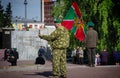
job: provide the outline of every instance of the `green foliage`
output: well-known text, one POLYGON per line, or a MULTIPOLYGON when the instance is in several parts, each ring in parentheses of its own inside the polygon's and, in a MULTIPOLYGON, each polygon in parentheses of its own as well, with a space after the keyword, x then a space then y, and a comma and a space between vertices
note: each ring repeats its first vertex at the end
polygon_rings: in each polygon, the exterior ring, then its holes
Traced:
POLYGON ((55 7, 53 7, 53 12, 52 13, 53 17, 57 19, 61 19, 62 20, 70 6, 71 6, 70 1, 72 4, 72 0, 71 1, 63 0, 58 0, 58 2, 57 2, 55 7))
POLYGON ((3 6, 1 4, 1 0, 0 3, 0 28, 3 28, 1 27, 5 24, 3 24, 4 19, 4 15, 3 11, 4 13, 3 6))
MULTIPOLYGON (((93 28, 98 31, 99 39, 97 49, 99 49, 99 51, 103 49, 103 48, 107 48, 109 52, 110 51, 113 51, 111 50, 116 49, 120 51, 120 22, 120 12, 118 12, 120 8, 120 1, 118 0, 76 0, 76 2, 77 2, 80 9, 81 10, 83 19, 86 24, 89 21, 93 21, 95 23, 95 27, 93 28)), ((62 16, 64 17, 69 7, 70 7, 73 0, 59 0, 59 4, 60 3, 62 2, 63 4, 61 7, 60 4, 55 7, 53 12, 53 16, 57 18, 61 13, 62 16), (60 10, 60 13, 59 12, 60 10)), ((71 38, 70 44, 70 48, 72 48, 79 45, 79 46, 83 46, 84 45, 83 43, 78 41, 71 32, 70 34, 70 38, 71 38)))
POLYGON ((4 12, 3 6, 1 4, 1 0, 0 2, 0 28, 4 27, 8 26, 6 27, 11 27, 11 23, 12 15, 11 7, 11 3, 8 3, 6 10, 4 12))
POLYGON ((120 44, 120 21, 116 20, 114 20, 113 23, 114 28, 117 28, 115 29, 117 33, 116 34, 116 38, 115 36, 116 40, 113 40, 116 42, 115 47, 118 49, 116 50, 120 50, 120 46, 119 48, 120 44))
POLYGON ((11 7, 11 3, 8 3, 5 13, 5 22, 4 20, 5 25, 3 26, 11 27, 12 23, 11 25, 12 14, 11 7))

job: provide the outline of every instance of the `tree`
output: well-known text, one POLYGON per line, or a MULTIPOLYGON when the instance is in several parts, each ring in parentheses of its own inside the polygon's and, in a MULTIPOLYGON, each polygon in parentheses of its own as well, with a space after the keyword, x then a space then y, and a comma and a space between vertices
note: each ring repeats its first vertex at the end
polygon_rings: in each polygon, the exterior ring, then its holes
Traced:
POLYGON ((12 14, 11 7, 11 3, 9 2, 6 8, 5 15, 4 25, 5 24, 4 26, 11 27, 12 23, 11 25, 12 14))
MULTIPOLYGON (((110 51, 111 51, 116 48, 117 49, 120 51, 120 22, 120 12, 118 12, 120 8, 120 0, 74 0, 77 2, 80 9, 81 10, 83 19, 86 24, 87 24, 88 21, 93 21, 95 23, 95 27, 93 28, 98 31, 99 39, 97 49, 102 50, 103 48, 107 48, 109 52, 110 51)), ((70 1, 64 0, 57 0, 59 1, 57 6, 53 9, 53 16, 55 16, 57 18, 60 14, 64 17, 67 11, 71 5, 71 4, 73 0, 68 0, 70 1), (61 5, 63 6, 60 6, 61 5)), ((83 43, 76 40, 72 34, 70 32, 70 36, 71 40, 70 46, 73 47, 78 45, 83 46, 83 43)))
POLYGON ((4 22, 3 24, 4 20, 4 10, 2 5, 1 4, 1 0, 0 2, 0 27, 1 29, 3 25, 4 27, 4 22))
POLYGON ((109 32, 109 40, 112 41, 110 45, 110 47, 111 45, 113 49, 114 48, 120 51, 120 46, 119 48, 120 44, 120 14, 119 16, 120 12, 119 13, 120 5, 120 0, 112 0, 113 4, 114 4, 112 8, 110 13, 109 14, 111 22, 110 20, 110 22, 111 26, 108 26, 112 28, 109 29, 110 34, 109 32))

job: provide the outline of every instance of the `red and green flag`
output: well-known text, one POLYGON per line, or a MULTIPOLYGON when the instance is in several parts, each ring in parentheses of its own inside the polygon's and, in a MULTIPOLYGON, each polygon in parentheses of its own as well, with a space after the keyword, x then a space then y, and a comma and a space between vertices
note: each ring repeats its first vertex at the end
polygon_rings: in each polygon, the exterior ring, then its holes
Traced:
POLYGON ((72 5, 69 9, 67 13, 62 22, 62 25, 69 30, 71 30, 72 34, 73 32, 75 36, 79 41, 83 41, 85 38, 85 33, 84 29, 85 31, 85 26, 83 20, 80 18, 82 18, 82 14, 76 2, 74 1, 72 4, 72 5))

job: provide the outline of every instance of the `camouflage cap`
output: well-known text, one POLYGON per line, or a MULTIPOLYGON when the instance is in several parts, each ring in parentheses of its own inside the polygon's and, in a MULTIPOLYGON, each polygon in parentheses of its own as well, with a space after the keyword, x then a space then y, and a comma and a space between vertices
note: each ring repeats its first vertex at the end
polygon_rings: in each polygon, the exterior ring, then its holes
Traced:
POLYGON ((62 21, 63 20, 56 19, 55 21, 54 19, 54 23, 61 23, 62 21))

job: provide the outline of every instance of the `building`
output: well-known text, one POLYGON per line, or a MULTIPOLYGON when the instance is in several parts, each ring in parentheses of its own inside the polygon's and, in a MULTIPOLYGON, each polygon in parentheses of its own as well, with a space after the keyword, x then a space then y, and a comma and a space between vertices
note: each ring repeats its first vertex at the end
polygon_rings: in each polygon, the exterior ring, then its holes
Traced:
POLYGON ((56 0, 41 0, 41 1, 40 5, 41 4, 40 8, 41 6, 40 12, 41 10, 41 19, 40 17, 41 21, 34 20, 32 19, 28 19, 22 18, 17 16, 12 19, 14 29, 15 28, 20 28, 21 30, 21 26, 23 29, 25 25, 24 26, 25 22, 25 19, 27 23, 27 27, 32 28, 36 28, 34 27, 41 28, 41 24, 43 26, 54 26, 54 18, 52 16, 52 8, 54 7, 55 3, 56 0))
POLYGON ((44 24, 47 25, 54 25, 54 18, 52 16, 52 9, 54 6, 54 2, 55 4, 54 0, 44 0, 44 24))
MULTIPOLYGON (((39 29, 39 30, 44 28, 45 26, 43 25, 45 24, 38 21, 34 22, 35 21, 27 21, 27 26, 29 29, 30 30, 39 29)), ((27 30, 25 29, 25 25, 24 21, 16 21, 18 22, 13 22, 12 25, 14 29, 15 27, 15 30, 27 30)))

